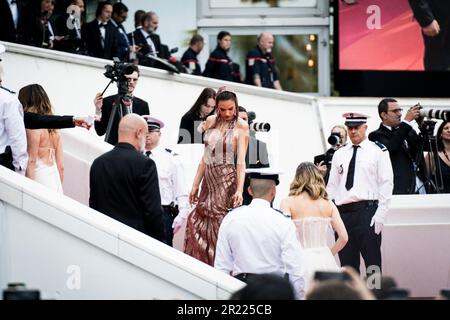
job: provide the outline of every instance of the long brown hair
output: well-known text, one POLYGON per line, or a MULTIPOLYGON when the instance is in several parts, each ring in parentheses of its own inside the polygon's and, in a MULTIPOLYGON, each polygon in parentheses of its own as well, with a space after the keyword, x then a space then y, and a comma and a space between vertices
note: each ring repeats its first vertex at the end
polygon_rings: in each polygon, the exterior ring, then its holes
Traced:
MULTIPOLYGON (((44 115, 53 115, 52 104, 51 106, 50 100, 47 94, 41 85, 37 84, 32 84, 24 87, 20 89, 19 93, 18 98, 22 105, 25 112, 29 112, 44 115)), ((48 132, 51 133, 56 132, 56 129, 49 129, 48 132)))
POLYGON ((328 200, 328 195, 326 191, 325 184, 324 180, 322 175, 318 169, 313 163, 309 162, 303 162, 297 167, 295 177, 290 186, 289 196, 296 196, 304 192, 305 192, 314 200, 321 198, 328 200))

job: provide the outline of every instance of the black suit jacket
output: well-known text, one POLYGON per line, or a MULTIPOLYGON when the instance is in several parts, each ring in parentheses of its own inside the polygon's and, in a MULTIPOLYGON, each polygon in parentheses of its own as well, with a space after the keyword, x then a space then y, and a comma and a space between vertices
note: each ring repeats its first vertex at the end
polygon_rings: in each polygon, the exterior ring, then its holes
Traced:
POLYGON ((82 40, 84 44, 87 54, 94 57, 102 58, 111 60, 114 57, 118 57, 119 54, 118 49, 118 34, 116 28, 112 24, 108 22, 106 26, 106 31, 105 35, 104 48, 102 47, 101 42, 101 35, 100 30, 97 19, 95 19, 88 23, 83 25, 81 29, 82 40))
POLYGON ((42 115, 34 113, 28 112, 24 112, 24 118, 25 128, 30 129, 40 129, 45 128, 50 129, 54 129, 71 128, 75 127, 73 120, 73 116, 66 116, 46 115, 42 115))
POLYGON ((25 2, 21 0, 18 0, 17 4, 18 12, 18 22, 17 29, 15 28, 10 8, 9 7, 8 0, 0 0, 0 40, 5 41, 24 44, 31 44, 32 38, 35 34, 30 26, 35 22, 35 17, 31 16, 31 11, 27 9, 25 2))
MULTIPOLYGON (((118 95, 109 96, 103 99, 102 115, 101 121, 95 121, 95 129, 98 135, 102 135, 106 133, 107 128, 110 116, 116 99, 117 99, 118 95)), ((141 115, 150 115, 149 107, 147 102, 137 97, 133 97, 132 112, 141 115)), ((120 121, 120 117, 118 112, 116 112, 112 126, 111 132, 109 138, 107 142, 114 145, 118 142, 118 126, 120 121)))
MULTIPOLYGON (((389 152, 394 174, 394 187, 393 194, 410 194, 415 193, 415 178, 414 163, 416 160, 419 148, 422 144, 423 140, 421 136, 419 136, 411 126, 403 122, 402 121, 397 130, 394 132, 381 124, 378 130, 374 131, 369 134, 369 140, 373 141, 377 141, 385 145, 389 152), (404 143, 406 140, 408 147, 404 143)), ((418 174, 424 183, 424 164, 423 157, 420 157, 419 162, 419 170, 418 174)))
MULTIPOLYGON (((141 48, 136 54, 139 61, 139 65, 147 66, 149 67, 153 67, 155 63, 156 62, 152 59, 145 56, 152 52, 152 50, 146 39, 141 31, 141 29, 136 29, 136 30, 129 34, 128 33, 128 37, 130 44, 134 44, 133 43, 137 46, 141 47, 141 48)), ((155 50, 157 50, 156 45, 155 46, 155 50)), ((151 40, 152 39, 153 42, 153 40, 150 35, 151 40)))
MULTIPOLYGON (((263 142, 250 135, 249 138, 249 142, 245 159, 246 163, 246 168, 262 168, 269 167, 269 160, 268 156, 267 145, 263 142)), ((250 184, 250 180, 248 174, 246 174, 244 182, 243 199, 243 205, 247 205, 251 203, 252 198, 248 192, 248 188, 250 184)))
POLYGON ((131 145, 127 143, 118 143, 113 149, 94 160, 90 170, 90 191, 89 206, 94 209, 107 215, 160 241, 164 241, 164 230, 162 216, 162 210, 157 171, 154 161, 140 153, 131 145))

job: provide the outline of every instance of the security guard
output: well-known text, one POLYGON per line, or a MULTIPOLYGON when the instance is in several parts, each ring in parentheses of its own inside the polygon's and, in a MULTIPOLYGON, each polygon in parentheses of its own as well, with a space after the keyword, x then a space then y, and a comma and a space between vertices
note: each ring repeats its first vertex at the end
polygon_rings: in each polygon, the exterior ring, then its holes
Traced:
POLYGON ((242 206, 229 212, 223 220, 219 230, 214 267, 245 282, 255 274, 270 273, 286 276, 287 274, 296 294, 296 298, 303 298, 305 285, 303 249, 296 236, 295 227, 290 218, 281 212, 269 207, 276 194, 276 186, 279 182, 279 174, 269 168, 263 169, 247 169, 246 172, 250 174, 250 191, 253 199, 249 206, 242 206))
POLYGON ((275 89, 282 90, 275 64, 275 60, 271 54, 274 43, 274 39, 273 35, 267 32, 263 32, 258 37, 256 47, 248 52, 246 58, 246 78, 245 83, 256 86, 275 89))
POLYGON ((170 150, 159 147, 159 143, 161 134, 160 130, 164 127, 164 122, 146 115, 144 117, 147 121, 149 132, 146 139, 146 155, 150 157, 155 163, 157 168, 159 185, 161 197, 161 202, 164 213, 163 218, 166 242, 168 245, 172 246, 173 234, 177 232, 181 227, 185 219, 189 213, 188 196, 188 191, 184 176, 183 169, 175 154, 170 150))
MULTIPOLYGON (((15 96, 7 89, 0 86, 0 165, 24 175, 28 161, 26 132, 23 117, 23 108, 16 96, 15 96)), ((0 54, 5 52, 5 47, 0 43, 0 54)))
POLYGON ((349 240, 347 244, 339 253, 341 266, 348 265, 359 271, 361 253, 364 260, 367 271, 371 271, 370 266, 379 268, 381 273, 381 233, 393 190, 393 173, 388 150, 382 144, 369 141, 366 136, 368 116, 356 113, 347 113, 342 116, 346 118, 345 123, 351 143, 350 143, 336 151, 333 157, 327 189, 331 199, 333 199, 337 206, 349 235, 349 240))
POLYGON ((183 64, 189 74, 201 76, 201 69, 197 57, 199 53, 200 53, 204 46, 204 38, 200 35, 196 34, 191 38, 190 42, 190 46, 184 53, 181 59, 181 63, 183 64))
POLYGON ((231 58, 227 54, 231 47, 231 34, 226 31, 221 31, 216 38, 218 43, 216 49, 211 53, 209 58, 206 64, 203 76, 222 80, 229 81, 233 81, 233 75, 232 62, 231 58))

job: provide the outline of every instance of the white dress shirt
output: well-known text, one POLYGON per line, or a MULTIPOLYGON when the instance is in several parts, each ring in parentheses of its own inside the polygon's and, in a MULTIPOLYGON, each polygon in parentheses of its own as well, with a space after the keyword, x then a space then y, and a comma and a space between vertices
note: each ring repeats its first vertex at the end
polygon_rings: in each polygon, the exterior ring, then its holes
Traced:
POLYGON ((4 153, 7 146, 9 145, 12 150, 13 164, 16 171, 24 176, 28 161, 27 146, 27 140, 23 117, 23 108, 19 101, 13 94, 2 88, 0 88, 0 153, 4 153))
POLYGON ((8 2, 12 17, 15 29, 17 30, 18 26, 19 13, 18 10, 17 4, 15 1, 12 5, 10 0, 7 0, 8 2))
POLYGON ((145 31, 141 28, 140 30, 144 37, 147 43, 150 47, 150 49, 151 49, 149 54, 153 56, 155 56, 157 55, 156 48, 151 38, 150 39, 150 34, 145 31))
POLYGON ((106 34, 106 26, 108 22, 103 23, 103 22, 97 19, 100 32, 101 38, 101 44, 104 49, 105 44, 106 34), (104 27, 101 26, 103 25, 104 27))
POLYGON ((182 217, 186 217, 189 213, 188 194, 188 190, 184 175, 184 171, 181 163, 174 154, 159 146, 152 150, 149 156, 155 163, 157 168, 159 185, 161 197, 161 205, 170 205, 171 201, 179 205, 179 213, 182 217))
POLYGON ((274 273, 282 276, 287 273, 292 284, 297 298, 303 298, 305 285, 305 265, 302 247, 296 236, 295 227, 291 219, 280 212, 271 208, 268 201, 261 199, 253 199, 250 205, 237 208, 227 214, 221 224, 219 230, 214 267, 233 276, 242 273, 260 274, 265 273, 274 273))
POLYGON ((336 205, 340 205, 367 200, 378 200, 378 208, 375 215, 384 219, 392 196, 393 188, 393 173, 389 155, 387 148, 383 148, 366 138, 359 146, 356 157, 353 187, 348 191, 345 186, 349 164, 353 153, 353 144, 351 143, 337 150, 333 157, 327 189, 331 199, 335 200, 336 205))

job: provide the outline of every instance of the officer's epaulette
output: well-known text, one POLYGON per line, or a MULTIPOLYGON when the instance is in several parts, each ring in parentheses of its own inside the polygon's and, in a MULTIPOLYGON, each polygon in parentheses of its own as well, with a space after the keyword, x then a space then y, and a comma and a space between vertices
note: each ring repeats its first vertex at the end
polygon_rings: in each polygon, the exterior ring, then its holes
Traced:
POLYGON ((385 145, 378 141, 374 141, 375 144, 383 151, 387 151, 387 147, 386 149, 385 145))
POLYGON ((291 218, 291 215, 285 213, 278 209, 272 208, 273 209, 278 212, 282 214, 283 216, 287 218, 291 218))
POLYGON ((16 94, 17 93, 13 91, 2 86, 0 86, 0 89, 2 89, 12 94, 16 94))
POLYGON ((165 148, 165 151, 172 154, 173 156, 177 156, 178 154, 173 152, 171 149, 167 148, 165 148))

